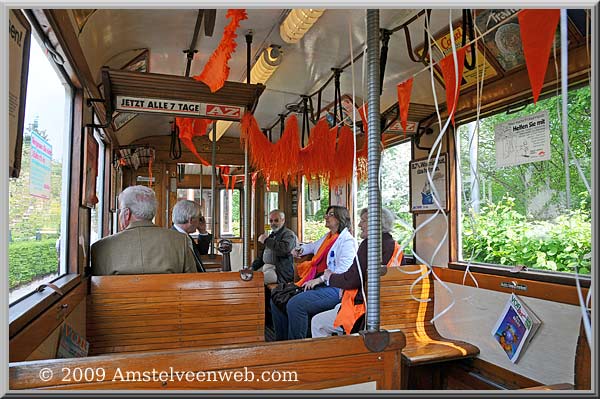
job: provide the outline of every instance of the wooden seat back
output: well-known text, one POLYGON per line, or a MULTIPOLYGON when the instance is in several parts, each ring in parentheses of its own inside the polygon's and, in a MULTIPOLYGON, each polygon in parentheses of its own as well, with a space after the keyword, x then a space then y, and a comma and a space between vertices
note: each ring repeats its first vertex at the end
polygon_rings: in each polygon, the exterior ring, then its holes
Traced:
POLYGON ((365 347, 362 336, 327 337, 319 339, 232 345, 222 347, 178 349, 146 353, 125 353, 79 358, 9 363, 9 389, 14 390, 30 389, 127 390, 218 390, 285 389, 303 390, 332 388, 365 383, 374 383, 376 390, 398 390, 401 384, 400 353, 405 343, 404 335, 400 332, 392 332, 388 346, 381 352, 371 352, 365 347), (73 372, 65 379, 65 373, 73 370, 88 370, 88 374, 74 378, 73 372), (155 377, 164 372, 166 377, 161 380, 155 377), (223 378, 227 373, 231 377, 223 378), (140 376, 147 375, 147 379, 140 376))
POLYGON ((264 341, 264 290, 262 273, 256 273, 251 281, 242 281, 238 272, 219 273, 93 276, 91 279, 87 301, 86 329, 91 355, 121 352, 144 351, 219 345, 225 344, 264 341))
POLYGON ((478 347, 462 341, 446 339, 440 335, 434 324, 430 322, 434 315, 434 285, 431 275, 426 276, 427 271, 427 267, 423 265, 405 265, 397 267, 388 267, 385 275, 381 277, 380 294, 380 307, 381 327, 390 330, 399 329, 404 332, 407 342, 406 347, 403 351, 403 361, 407 364, 413 366, 476 356, 479 352, 478 347), (411 297, 411 284, 421 276, 425 276, 413 286, 411 297))

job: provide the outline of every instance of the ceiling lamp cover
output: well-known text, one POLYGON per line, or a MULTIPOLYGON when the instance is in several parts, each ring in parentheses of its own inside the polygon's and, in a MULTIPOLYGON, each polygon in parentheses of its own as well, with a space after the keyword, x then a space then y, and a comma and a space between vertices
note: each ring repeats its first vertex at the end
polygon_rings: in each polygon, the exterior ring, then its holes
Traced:
POLYGON ((325 9, 292 9, 291 11, 280 26, 280 33, 282 40, 288 43, 297 43, 313 25, 323 13, 325 9))
POLYGON ((250 75, 252 84, 264 84, 271 76, 281 63, 282 57, 282 53, 279 46, 272 45, 264 50, 252 68, 250 75))

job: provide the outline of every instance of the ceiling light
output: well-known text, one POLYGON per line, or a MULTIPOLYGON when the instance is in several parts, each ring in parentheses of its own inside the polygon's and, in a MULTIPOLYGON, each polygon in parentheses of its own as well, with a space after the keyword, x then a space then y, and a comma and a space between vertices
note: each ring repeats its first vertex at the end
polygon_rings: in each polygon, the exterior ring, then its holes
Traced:
POLYGON ((292 9, 288 15, 280 26, 280 35, 283 40, 288 43, 297 43, 305 34, 325 11, 324 9, 292 9))
POLYGON ((251 75, 251 83, 255 84, 259 83, 264 85, 281 63, 282 57, 282 53, 279 47, 280 46, 272 45, 262 52, 261 55, 255 63, 251 70, 250 77, 251 75))
MULTIPOLYGON (((251 70, 250 75, 252 84, 265 84, 280 64, 282 59, 282 52, 279 46, 271 45, 263 51, 251 70)), ((217 125, 216 140, 218 141, 222 137, 233 122, 231 121, 218 121, 217 125)), ((211 131, 208 135, 210 140, 213 141, 213 134, 211 131)))

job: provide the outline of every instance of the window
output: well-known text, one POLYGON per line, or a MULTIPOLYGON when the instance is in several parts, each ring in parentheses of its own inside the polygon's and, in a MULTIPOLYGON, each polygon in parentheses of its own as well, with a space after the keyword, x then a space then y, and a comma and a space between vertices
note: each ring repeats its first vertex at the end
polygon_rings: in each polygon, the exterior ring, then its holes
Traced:
POLYGON ((241 193, 239 189, 228 190, 222 189, 220 191, 220 220, 221 222, 220 237, 240 237, 241 225, 241 208, 240 203, 241 197, 241 193))
POLYGON ((329 230, 325 226, 324 215, 326 210, 329 205, 329 189, 327 183, 323 180, 313 181, 314 186, 312 191, 314 200, 311 201, 309 182, 306 178, 303 178, 304 190, 304 196, 303 201, 304 205, 305 215, 303 226, 303 241, 308 242, 316 241, 324 235, 329 230))
POLYGON ((9 303, 13 303, 31 292, 41 284, 49 282, 66 273, 67 245, 62 245, 68 236, 69 163, 70 149, 70 126, 72 103, 71 89, 44 54, 37 40, 31 40, 31 46, 24 126, 21 172, 19 177, 9 179, 9 303))
POLYGON ((94 137, 98 143, 99 152, 98 157, 98 175, 96 181, 96 195, 99 201, 91 211, 91 222, 90 245, 102 238, 103 230, 103 221, 104 197, 104 177, 105 145, 97 131, 94 133, 94 137))
POLYGON ((590 182, 591 170, 591 91, 589 86, 568 92, 569 142, 572 152, 567 170, 564 162, 561 117, 562 100, 560 96, 549 97, 512 114, 499 114, 480 120, 478 133, 473 123, 460 126, 457 134, 460 162, 460 211, 459 220, 459 260, 510 266, 523 266, 533 269, 572 273, 578 265, 578 273, 589 274, 591 269, 591 201, 585 181, 590 182), (550 138, 550 158, 546 160, 519 164, 514 166, 496 167, 497 157, 504 157, 507 152, 512 152, 522 157, 530 154, 530 148, 538 144, 530 139, 534 136, 520 134, 500 143, 511 148, 500 147, 500 151, 496 154, 495 127, 504 122, 535 114, 542 111, 548 111, 550 138), (570 177, 570 189, 567 194, 566 171, 570 177))
MULTIPOLYGON (((381 165, 381 188, 382 206, 387 208, 396 215, 397 219, 392 232, 392 237, 404 247, 404 254, 412 254, 412 241, 411 239, 413 222, 412 215, 409 211, 409 164, 411 157, 411 142, 408 141, 401 144, 385 149, 382 154, 381 165)), ((366 181, 359 185, 357 193, 357 211, 368 206, 368 186, 366 181)))

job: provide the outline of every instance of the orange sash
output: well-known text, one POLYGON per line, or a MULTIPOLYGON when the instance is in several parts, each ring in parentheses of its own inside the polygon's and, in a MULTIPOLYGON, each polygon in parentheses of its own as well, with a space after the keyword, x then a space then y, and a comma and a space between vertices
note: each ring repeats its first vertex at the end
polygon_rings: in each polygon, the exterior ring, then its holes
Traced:
POLYGON ((316 276, 317 272, 321 272, 325 270, 327 265, 326 260, 326 256, 329 251, 337 239, 339 235, 338 233, 334 234, 329 233, 315 254, 315 255, 311 260, 300 263, 297 267, 297 272, 300 280, 295 284, 299 286, 312 279, 316 276))
MULTIPOLYGON (((355 298, 358 292, 358 289, 353 289, 351 290, 344 290, 339 311, 334 322, 334 327, 342 326, 346 334, 350 334, 356 322, 365 312, 365 307, 364 302, 367 298, 363 298, 363 303, 355 304, 355 298)), ((403 253, 400 249, 400 245, 396 241, 392 256, 387 264, 387 267, 398 266, 402 264, 403 253)))

